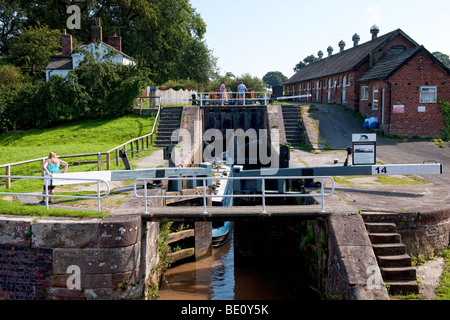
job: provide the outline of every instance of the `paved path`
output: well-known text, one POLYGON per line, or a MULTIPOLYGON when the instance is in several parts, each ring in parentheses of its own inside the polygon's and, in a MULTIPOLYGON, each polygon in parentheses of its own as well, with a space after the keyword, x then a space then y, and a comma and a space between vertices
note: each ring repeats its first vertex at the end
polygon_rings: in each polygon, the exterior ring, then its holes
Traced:
MULTIPOLYGON (((388 139, 377 135, 377 161, 388 164, 413 164, 433 160, 439 163, 443 163, 444 174, 440 175, 417 176, 426 181, 426 185, 407 185, 389 184, 384 181, 380 183, 377 176, 362 177, 345 179, 343 183, 336 183, 337 195, 344 201, 362 210, 406 210, 410 208, 439 206, 450 203, 450 144, 445 142, 445 148, 440 148, 430 140, 422 139, 418 140, 414 139, 388 139)), ((307 112, 303 112, 304 117, 308 117, 307 121, 314 121, 316 125, 307 127, 308 135, 315 136, 319 135, 325 142, 312 153, 296 149, 291 153, 291 166, 297 166, 302 167, 306 166, 343 165, 346 157, 345 148, 351 146, 353 133, 366 133, 371 131, 363 126, 363 121, 344 107, 339 105, 316 105, 307 112), (338 163, 334 164, 336 158, 338 163)), ((413 182, 409 177, 399 176, 396 183, 402 180, 413 182)))

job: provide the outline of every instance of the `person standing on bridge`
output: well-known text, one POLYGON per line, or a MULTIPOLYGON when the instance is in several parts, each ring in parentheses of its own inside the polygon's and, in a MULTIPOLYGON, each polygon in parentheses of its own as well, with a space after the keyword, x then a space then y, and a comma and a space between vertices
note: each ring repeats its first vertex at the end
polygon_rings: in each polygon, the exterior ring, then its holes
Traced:
POLYGON ((221 93, 221 97, 222 101, 227 100, 227 93, 226 82, 224 81, 220 86, 219 90, 221 93))
MULTIPOLYGON (((60 167, 61 163, 65 167, 63 173, 66 173, 68 168, 68 163, 64 161, 57 159, 56 153, 54 152, 50 152, 48 158, 44 163, 42 167, 46 175, 59 174, 60 172, 60 167)), ((55 186, 51 185, 51 179, 50 181, 50 185, 48 186, 48 190, 50 195, 54 195, 54 192, 55 186)), ((40 202, 41 203, 45 203, 45 198, 40 202)), ((45 194, 45 186, 44 184, 44 189, 43 194, 45 194)), ((51 199, 49 196, 49 203, 51 203, 51 199)))
POLYGON ((244 99, 245 93, 245 92, 249 92, 248 91, 244 83, 242 82, 244 81, 240 81, 240 82, 237 88, 239 97, 239 101, 242 101, 244 99))

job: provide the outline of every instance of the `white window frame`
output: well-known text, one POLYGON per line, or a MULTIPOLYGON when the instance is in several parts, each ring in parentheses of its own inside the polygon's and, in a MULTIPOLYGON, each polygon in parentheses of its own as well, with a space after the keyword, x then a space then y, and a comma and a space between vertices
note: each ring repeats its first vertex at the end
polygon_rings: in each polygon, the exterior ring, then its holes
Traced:
POLYGON ((362 86, 361 89, 361 100, 368 101, 369 97, 369 86, 362 86))
POLYGON ((379 100, 380 96, 379 95, 379 91, 378 89, 374 89, 373 91, 372 98, 372 110, 378 110, 379 106, 379 100), (377 94, 377 99, 375 99, 375 94, 377 94))
POLYGON ((420 103, 437 103, 437 86, 421 86, 420 89, 420 103), (425 93, 427 97, 433 95, 434 95, 431 99, 429 98, 425 99, 425 93))

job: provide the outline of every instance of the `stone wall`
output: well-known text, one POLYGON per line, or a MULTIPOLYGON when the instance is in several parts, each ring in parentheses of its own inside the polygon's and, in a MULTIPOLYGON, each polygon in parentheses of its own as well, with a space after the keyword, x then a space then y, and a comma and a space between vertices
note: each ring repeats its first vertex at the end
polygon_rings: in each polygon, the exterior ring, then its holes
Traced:
POLYGON ((434 256, 440 251, 444 250, 450 245, 450 206, 444 206, 431 209, 420 208, 415 212, 399 212, 389 215, 389 220, 396 223, 398 233, 400 233, 402 242, 404 243, 408 254, 412 256, 425 258, 434 256))
POLYGON ((104 219, 75 219, 46 217, 42 218, 30 217, 0 216, 0 299, 16 299, 31 300, 54 299, 139 299, 144 298, 153 281, 157 281, 158 274, 154 271, 159 261, 157 242, 159 235, 159 222, 142 222, 140 215, 128 215, 126 216, 111 216, 104 219))
POLYGON ((387 291, 381 276, 380 270, 361 216, 357 214, 330 215, 327 226, 329 239, 328 270, 328 277, 322 278, 325 282, 324 287, 324 291, 326 295, 334 299, 357 300, 388 300, 389 298, 387 291))

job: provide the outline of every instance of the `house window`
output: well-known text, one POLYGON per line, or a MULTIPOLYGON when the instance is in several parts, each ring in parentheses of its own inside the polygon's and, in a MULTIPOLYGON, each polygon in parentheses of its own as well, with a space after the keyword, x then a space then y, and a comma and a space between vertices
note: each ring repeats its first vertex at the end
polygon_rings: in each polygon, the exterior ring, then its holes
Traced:
POLYGON ((367 86, 362 86, 361 91, 361 100, 368 100, 369 98, 369 87, 367 86))
POLYGON ((420 103, 436 103, 437 101, 437 87, 421 87, 420 90, 420 103))
POLYGON ((372 110, 378 110, 379 100, 379 92, 378 90, 374 90, 373 93, 373 97, 372 110))

